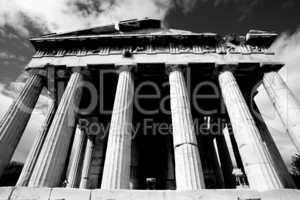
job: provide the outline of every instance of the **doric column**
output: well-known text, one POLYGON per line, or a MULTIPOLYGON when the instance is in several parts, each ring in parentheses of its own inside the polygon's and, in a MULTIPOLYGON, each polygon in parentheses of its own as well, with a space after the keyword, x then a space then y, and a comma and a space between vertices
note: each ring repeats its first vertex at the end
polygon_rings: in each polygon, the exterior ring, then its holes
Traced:
POLYGON ((277 72, 269 72, 265 74, 263 80, 263 84, 266 91, 275 107, 275 108, 283 123, 286 127, 290 136, 300 154, 300 105, 296 98, 277 72))
POLYGON ((67 170, 66 179, 66 187, 70 188, 74 188, 77 186, 79 171, 82 152, 84 145, 85 137, 85 133, 81 130, 80 126, 77 126, 75 133, 75 135, 72 146, 71 153, 67 170))
POLYGON ((238 167, 237 161, 235 156, 233 146, 231 142, 230 133, 228 129, 228 126, 226 125, 223 130, 223 138, 222 140, 223 142, 226 146, 228 150, 228 155, 231 162, 232 166, 233 169, 238 167))
POLYGON ((215 157, 215 161, 214 162, 216 167, 215 167, 217 171, 216 172, 217 175, 219 180, 218 179, 219 185, 220 186, 223 188, 225 187, 225 183, 224 176, 222 169, 222 163, 221 165, 220 155, 218 151, 218 146, 216 136, 213 140, 213 146, 215 154, 214 159, 215 157))
POLYGON ((254 119, 259 130, 262 138, 265 143, 273 163, 283 183, 286 188, 296 188, 295 184, 292 177, 287 168, 283 159, 269 130, 255 102, 252 102, 254 114, 253 113, 254 119))
POLYGON ((220 131, 220 135, 216 137, 216 144, 223 174, 225 186, 227 188, 236 188, 236 182, 235 177, 233 173, 237 172, 238 166, 233 149, 231 143, 230 138, 226 137, 229 136, 228 132, 228 128, 227 126, 223 127, 223 125, 220 131))
POLYGON ((31 177, 28 186, 52 187, 56 187, 60 185, 68 154, 69 147, 75 131, 74 131, 76 123, 76 107, 79 102, 81 98, 81 89, 83 82, 83 75, 79 72, 73 72, 69 80, 68 84, 62 97, 56 113, 53 120, 49 130, 42 149, 31 177))
POLYGON ((223 174, 221 169, 221 165, 219 164, 218 159, 217 153, 215 148, 214 143, 215 138, 208 138, 207 143, 207 150, 206 150, 209 155, 210 161, 211 162, 214 174, 214 175, 216 182, 217 185, 214 186, 217 188, 224 188, 224 179, 223 174))
MULTIPOLYGON (((104 165, 105 152, 106 150, 107 132, 104 131, 99 134, 101 135, 96 135, 95 138, 94 147, 93 151, 91 164, 89 172, 89 188, 92 189, 99 188, 100 183, 101 185, 103 171, 104 165)), ((100 126, 100 122, 98 122, 99 124, 100 126)))
POLYGON ((132 120, 134 88, 134 84, 132 72, 130 67, 125 66, 120 69, 119 77, 113 109, 109 134, 106 153, 101 189, 128 189, 130 180, 130 172, 131 154, 132 120))
POLYGON ((57 103, 53 102, 46 117, 41 131, 37 136, 35 139, 33 146, 32 146, 28 156, 22 170, 17 183, 16 186, 27 186, 28 182, 30 178, 35 165, 42 148, 50 126, 56 111, 56 104, 57 103))
POLYGON ((198 147, 197 141, 193 124, 189 101, 188 94, 183 74, 179 66, 169 66, 169 80, 170 86, 171 108, 172 115, 173 137, 175 160, 175 173, 177 190, 196 190, 200 189, 205 188, 203 173, 198 147))
POLYGON ((3 171, 10 161, 17 146, 20 140, 28 122, 30 118, 32 111, 35 106, 43 87, 43 76, 36 74, 32 74, 28 79, 24 87, 19 95, 11 105, 6 113, 3 117, 0 123, 0 176, 2 175, 3 171))
POLYGON ((238 146, 239 150, 244 166, 246 174, 248 178, 249 184, 251 189, 256 189, 260 191, 284 188, 280 180, 278 175, 275 170, 273 165, 267 155, 266 148, 263 142, 258 129, 255 124, 254 120, 249 110, 237 83, 231 71, 225 71, 220 73, 219 78, 219 82, 221 89, 223 97, 232 126, 233 130, 238 146))
POLYGON ((232 186, 239 188, 244 188, 248 187, 246 183, 246 177, 241 168, 238 164, 234 150, 231 139, 230 132, 228 126, 229 125, 226 125, 223 130, 223 136, 221 140, 219 141, 222 143, 227 147, 226 149, 228 152, 228 157, 230 164, 230 170, 232 171, 228 171, 228 175, 229 175, 232 186))
POLYGON ((79 188, 84 188, 84 189, 88 187, 88 177, 91 164, 91 160, 94 147, 94 141, 95 137, 91 135, 88 135, 86 142, 85 152, 84 157, 82 170, 80 184, 79 188))

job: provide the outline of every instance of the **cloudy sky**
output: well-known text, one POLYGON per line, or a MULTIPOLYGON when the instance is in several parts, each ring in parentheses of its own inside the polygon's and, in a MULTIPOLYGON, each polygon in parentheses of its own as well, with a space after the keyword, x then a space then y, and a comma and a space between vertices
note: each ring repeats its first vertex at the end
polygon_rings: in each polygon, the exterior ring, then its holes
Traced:
MULTIPOLYGON (((300 98, 300 86, 297 81, 300 77, 300 32, 298 32, 300 15, 300 0, 180 0, 41 0, 0 0, 0 117, 5 113, 13 99, 22 88, 26 75, 21 74, 24 67, 29 61, 34 51, 27 38, 51 32, 60 32, 91 27, 133 18, 153 17, 164 20, 164 24, 169 27, 197 32, 214 32, 222 34, 231 33, 245 34, 250 29, 257 29, 278 32, 281 36, 273 47, 279 57, 286 62, 286 67, 280 72, 296 96, 300 98)), ((288 164, 295 150, 288 138, 283 127, 263 90, 260 90, 257 100, 267 122, 284 158, 288 164)), ((43 121, 47 108, 48 101, 46 97, 42 96, 22 139, 22 141, 15 154, 14 159, 20 161, 24 161, 29 150, 32 139, 38 132, 43 121)))

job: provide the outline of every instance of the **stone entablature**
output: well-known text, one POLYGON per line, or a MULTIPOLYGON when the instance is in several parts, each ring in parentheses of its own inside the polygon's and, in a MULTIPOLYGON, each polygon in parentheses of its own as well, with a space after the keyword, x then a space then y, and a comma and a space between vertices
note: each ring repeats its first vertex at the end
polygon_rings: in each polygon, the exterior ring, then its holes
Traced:
POLYGON ((177 60, 176 56, 184 57, 188 56, 190 61, 199 59, 203 61, 208 60, 215 62, 224 59, 239 61, 244 60, 255 60, 264 61, 274 59, 274 52, 269 48, 277 37, 276 33, 255 30, 251 30, 245 35, 234 35, 234 34, 222 36, 215 33, 195 33, 187 31, 163 28, 159 20, 145 19, 147 20, 135 20, 120 22, 116 27, 112 25, 67 33, 59 34, 51 34, 36 38, 32 38, 31 41, 36 50, 36 52, 32 59, 33 63, 29 63, 28 68, 32 68, 37 67, 42 64, 58 64, 65 65, 64 59, 74 59, 78 63, 79 59, 83 60, 81 64, 85 65, 94 64, 92 61, 96 57, 102 61, 103 64, 110 64, 106 60, 114 59, 115 63, 119 62, 123 65, 124 61, 118 60, 118 56, 134 59, 136 63, 143 62, 147 62, 147 56, 154 57, 151 62, 156 61, 155 56, 160 60, 165 57, 167 61, 177 60), (84 59, 92 60, 91 62, 84 61, 84 59), (62 60, 59 64, 57 59, 62 60))
POLYGON ((38 49, 33 58, 50 57, 76 56, 81 56, 98 55, 102 56, 111 55, 122 55, 125 50, 133 54, 219 54, 223 55, 232 54, 240 54, 244 55, 257 54, 274 55, 274 53, 266 47, 253 46, 245 44, 239 45, 234 45, 228 43, 216 46, 200 45, 186 45, 178 44, 171 43, 165 46, 146 45, 134 46, 113 46, 101 45, 101 41, 98 47, 90 47, 90 49, 82 49, 81 47, 71 48, 52 48, 38 49))
POLYGON ((107 36, 103 35, 92 37, 66 37, 31 39, 37 51, 33 58, 46 57, 76 56, 99 55, 118 55, 123 54, 124 51, 128 51, 134 54, 180 54, 184 53, 195 54, 206 54, 210 53, 223 54, 241 54, 245 55, 254 54, 261 54, 272 55, 275 53, 270 50, 268 45, 248 44, 244 36, 239 36, 238 39, 233 38, 229 38, 229 36, 219 39, 217 35, 213 34, 207 34, 184 35, 151 35, 153 36, 145 35, 133 35, 107 36), (67 45, 72 41, 72 47, 67 45), (83 44, 85 48, 82 48, 83 44), (230 39, 233 41, 228 41, 230 39))
POLYGON ((239 63, 243 65, 246 64, 258 65, 266 63, 281 63, 281 60, 277 58, 273 55, 257 54, 246 55, 232 54, 225 55, 217 54, 189 54, 184 53, 180 54, 136 54, 129 58, 122 56, 122 54, 118 55, 111 55, 101 56, 97 55, 77 56, 48 57, 34 58, 27 64, 26 69, 40 68, 44 68, 46 66, 52 66, 75 67, 82 67, 97 66, 100 70, 102 66, 107 69, 114 66, 115 64, 120 65, 139 65, 152 64, 154 65, 168 63, 175 63, 191 65, 209 65, 217 63, 239 63))

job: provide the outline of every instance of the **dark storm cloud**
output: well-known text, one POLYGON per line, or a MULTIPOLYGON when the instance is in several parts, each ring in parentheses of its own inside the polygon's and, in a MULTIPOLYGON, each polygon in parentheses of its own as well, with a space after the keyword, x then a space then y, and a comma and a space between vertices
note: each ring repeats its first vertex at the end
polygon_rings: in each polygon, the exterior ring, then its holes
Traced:
POLYGON ((17 33, 14 29, 7 27, 0 29, 0 83, 6 84, 10 82, 15 80, 22 72, 24 70, 24 66, 28 63, 34 51, 28 40, 17 34, 17 33))
POLYGON ((188 13, 188 12, 192 11, 195 6, 195 5, 197 2, 197 0, 174 0, 174 4, 176 8, 177 7, 181 8, 181 9, 184 13, 188 13))
POLYGON ((167 15, 166 20, 170 26, 183 29, 190 30, 197 32, 206 32, 229 33, 235 32, 236 33, 244 33, 251 29, 259 29, 276 31, 280 33, 288 30, 293 31, 297 30, 299 25, 300 13, 300 1, 292 0, 275 0, 277 1, 269 0, 198 0, 194 7, 189 13, 183 13, 179 10, 173 10, 167 15))
POLYGON ((105 11, 105 9, 109 9, 114 5, 116 4, 116 0, 105 0, 101 1, 93 0, 84 1, 84 2, 80 0, 77 0, 68 2, 69 7, 72 9, 76 12, 78 12, 82 14, 84 16, 94 15, 98 15, 105 11), (103 8, 103 4, 105 4, 105 8, 103 8))

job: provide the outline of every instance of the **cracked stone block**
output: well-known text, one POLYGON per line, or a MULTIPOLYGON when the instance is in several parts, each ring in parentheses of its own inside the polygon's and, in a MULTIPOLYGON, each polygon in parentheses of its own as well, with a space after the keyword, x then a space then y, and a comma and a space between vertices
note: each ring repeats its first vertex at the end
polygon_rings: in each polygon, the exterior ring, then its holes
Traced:
POLYGON ((90 200, 90 198, 91 190, 81 189, 77 189, 57 188, 53 188, 50 196, 49 200, 90 200))
POLYGON ((0 187, 0 200, 8 200, 11 194, 14 189, 13 187, 0 187))
POLYGON ((50 196, 51 190, 51 188, 43 188, 19 187, 15 189, 12 194, 10 200, 48 200, 50 196))

